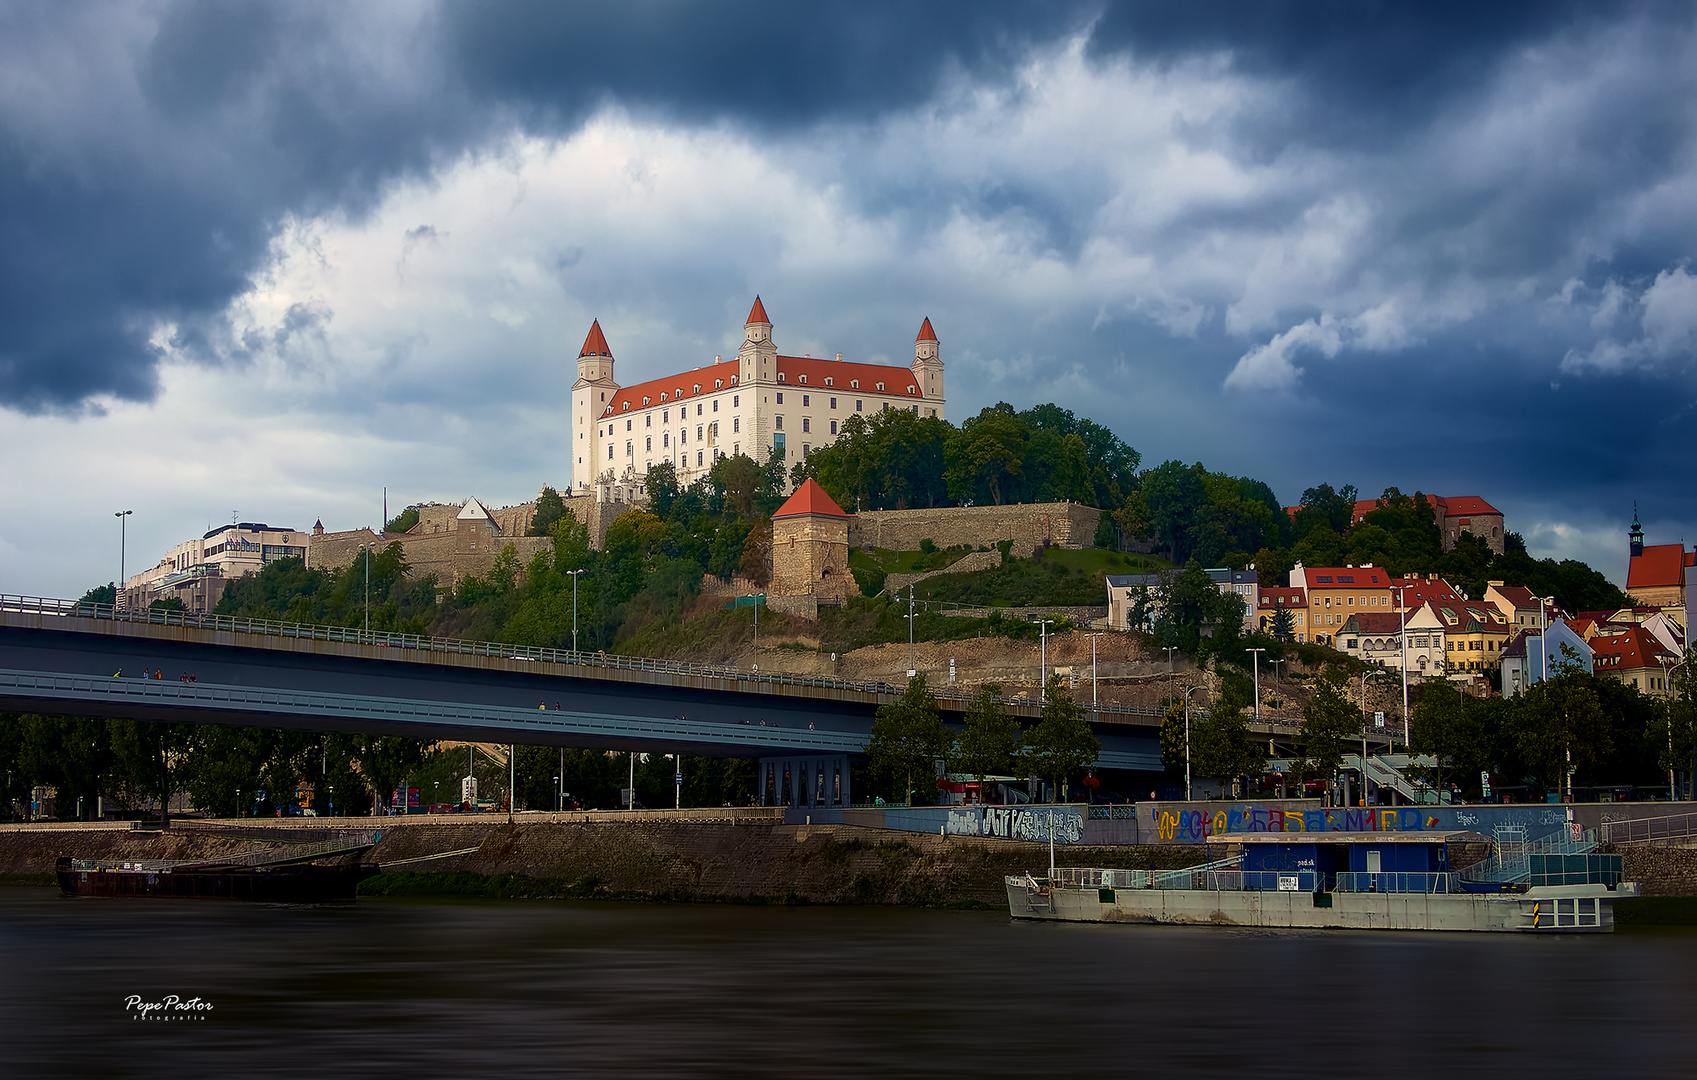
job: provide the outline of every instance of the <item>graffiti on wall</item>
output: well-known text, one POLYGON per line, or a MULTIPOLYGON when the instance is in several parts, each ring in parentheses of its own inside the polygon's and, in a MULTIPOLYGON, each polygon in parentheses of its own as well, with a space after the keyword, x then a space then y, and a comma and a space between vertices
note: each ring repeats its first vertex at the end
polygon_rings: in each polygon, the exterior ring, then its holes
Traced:
POLYGON ((1160 842, 1199 843, 1212 836, 1231 833, 1402 832, 1467 829, 1488 834, 1495 825, 1514 823, 1528 826, 1529 838, 1564 827, 1566 818, 1563 810, 1535 810, 1523 807, 1391 807, 1298 809, 1257 803, 1238 803, 1224 805, 1165 807, 1151 808, 1151 824, 1160 842))
POLYGON ((1059 808, 970 807, 949 810, 945 827, 950 834, 1020 840, 1047 843, 1052 825, 1055 843, 1076 844, 1082 839, 1083 815, 1078 809, 1059 808))

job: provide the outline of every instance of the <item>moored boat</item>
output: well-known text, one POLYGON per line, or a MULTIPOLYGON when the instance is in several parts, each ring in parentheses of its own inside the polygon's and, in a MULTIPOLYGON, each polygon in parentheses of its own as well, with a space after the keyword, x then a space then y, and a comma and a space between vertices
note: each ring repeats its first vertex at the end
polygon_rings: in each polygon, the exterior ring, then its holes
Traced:
POLYGON ((1622 880, 1621 857, 1595 853, 1593 842, 1561 840, 1535 844, 1494 842, 1478 833, 1457 831, 1409 833, 1260 833, 1214 836, 1204 863, 1174 871, 1053 867, 1047 877, 1009 876, 1006 881, 1011 916, 1064 921, 1231 925, 1263 927, 1539 932, 1612 932, 1614 900, 1637 895, 1636 885, 1622 880), (1458 870, 1451 857, 1474 858, 1458 870))
POLYGON ((60 890, 67 896, 230 899, 282 903, 308 903, 354 900, 358 883, 379 871, 378 864, 359 861, 378 841, 379 834, 370 834, 368 839, 337 839, 309 845, 294 845, 220 859, 202 860, 108 860, 59 857, 55 865, 60 890))

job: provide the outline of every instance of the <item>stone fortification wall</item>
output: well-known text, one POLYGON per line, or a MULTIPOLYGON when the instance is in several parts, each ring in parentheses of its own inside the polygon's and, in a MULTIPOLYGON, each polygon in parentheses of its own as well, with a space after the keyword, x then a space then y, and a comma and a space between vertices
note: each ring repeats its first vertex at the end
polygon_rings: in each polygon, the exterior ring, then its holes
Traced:
MULTIPOLYGON (((485 544, 478 551, 459 551, 455 532, 423 533, 410 532, 406 534, 387 534, 378 541, 381 547, 399 541, 414 579, 433 572, 442 586, 451 587, 466 577, 487 574, 501 550, 510 544, 515 549, 521 570, 538 552, 552 549, 552 540, 541 537, 497 537, 493 544, 485 544)), ((345 533, 327 533, 309 538, 307 562, 310 567, 339 570, 353 564, 360 556, 360 544, 373 542, 374 534, 358 530, 345 533)))
POLYGON ((909 586, 938 575, 971 572, 999 567, 1003 561, 999 549, 987 552, 972 552, 944 569, 908 574, 889 574, 885 580, 884 593, 894 596, 909 586))
POLYGON ((1011 539, 1013 557, 1028 557, 1042 546, 1081 548, 1092 546, 1102 511, 1078 503, 1050 503, 859 512, 851 518, 849 541, 852 546, 915 551, 926 538, 942 548, 966 545, 975 548, 1011 539))

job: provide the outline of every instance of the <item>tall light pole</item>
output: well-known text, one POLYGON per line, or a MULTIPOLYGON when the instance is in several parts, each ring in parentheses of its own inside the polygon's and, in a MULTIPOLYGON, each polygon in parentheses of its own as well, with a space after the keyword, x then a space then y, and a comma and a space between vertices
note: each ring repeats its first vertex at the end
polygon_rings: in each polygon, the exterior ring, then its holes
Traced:
POLYGON ((1047 627, 1053 624, 1054 620, 1040 620, 1040 703, 1046 702, 1046 649, 1047 627))
POLYGON ((1088 635, 1092 644, 1092 697, 1093 711, 1099 707, 1097 652, 1097 639, 1102 635, 1098 633, 1088 635))
POLYGON ((1168 697, 1169 703, 1172 693, 1172 686, 1174 675, 1173 654, 1177 648, 1169 646, 1163 648, 1167 652, 1169 664, 1168 697))
POLYGON ((121 531, 120 552, 120 573, 114 600, 115 609, 122 606, 127 606, 120 603, 120 598, 125 596, 125 584, 126 580, 125 561, 126 534, 127 516, 133 514, 133 510, 127 509, 114 513, 120 520, 121 531))
POLYGON ((370 584, 371 550, 372 545, 366 544, 361 545, 365 555, 365 578, 364 601, 364 632, 369 634, 369 600, 370 584))
POLYGON ((1402 709, 1404 722, 1405 752, 1407 751, 1410 741, 1410 723, 1408 693, 1408 660, 1406 622, 1406 607, 1403 597, 1403 591, 1407 585, 1396 586, 1398 597, 1397 604, 1399 611, 1400 622, 1399 639, 1401 645, 1402 709))
POLYGON ((1253 655, 1254 673, 1254 722, 1260 723, 1259 706, 1259 684, 1258 680, 1259 656, 1266 650, 1261 647, 1245 649, 1253 655))
POLYGON ((1190 693, 1202 688, 1198 686, 1189 687, 1184 695, 1185 717, 1185 801, 1191 801, 1192 795, 1191 757, 1190 738, 1190 693))
POLYGON ((908 675, 910 679, 914 677, 916 671, 914 657, 914 621, 915 611, 914 584, 910 584, 909 613, 910 630, 908 675))
POLYGON ((578 578, 584 571, 584 567, 569 572, 573 579, 573 651, 575 655, 578 651, 578 578))

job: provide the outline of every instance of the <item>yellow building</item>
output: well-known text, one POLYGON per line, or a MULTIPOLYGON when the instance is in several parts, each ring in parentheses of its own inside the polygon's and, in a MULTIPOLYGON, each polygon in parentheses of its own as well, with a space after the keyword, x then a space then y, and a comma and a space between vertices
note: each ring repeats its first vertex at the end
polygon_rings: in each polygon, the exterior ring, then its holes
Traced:
POLYGON ((1368 565, 1333 568, 1306 568, 1299 564, 1290 573, 1290 587, 1303 589, 1307 598, 1307 623, 1310 642, 1334 645, 1334 638, 1351 616, 1360 613, 1388 613, 1394 611, 1390 575, 1385 569, 1368 565))
POLYGON ((1510 639, 1513 627, 1494 604, 1469 601, 1456 602, 1430 601, 1429 605, 1442 622, 1446 644, 1446 669, 1451 675, 1485 671, 1496 666, 1510 639))

